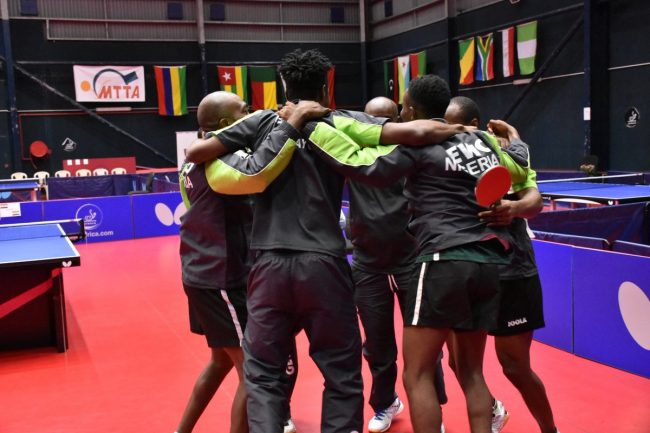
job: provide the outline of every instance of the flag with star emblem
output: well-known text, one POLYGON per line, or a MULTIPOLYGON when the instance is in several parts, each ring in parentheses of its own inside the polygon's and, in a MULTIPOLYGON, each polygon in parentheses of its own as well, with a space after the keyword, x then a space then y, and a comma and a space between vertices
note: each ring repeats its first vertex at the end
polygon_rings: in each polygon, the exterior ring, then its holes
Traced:
POLYGON ((236 94, 242 98, 242 100, 248 103, 248 78, 247 76, 248 70, 247 66, 217 66, 219 79, 220 89, 226 91, 236 94))
POLYGON ((398 103, 402 104, 403 100, 403 96, 405 92, 408 88, 410 83, 411 75, 410 70, 411 64, 409 55, 397 57, 398 86, 398 103))

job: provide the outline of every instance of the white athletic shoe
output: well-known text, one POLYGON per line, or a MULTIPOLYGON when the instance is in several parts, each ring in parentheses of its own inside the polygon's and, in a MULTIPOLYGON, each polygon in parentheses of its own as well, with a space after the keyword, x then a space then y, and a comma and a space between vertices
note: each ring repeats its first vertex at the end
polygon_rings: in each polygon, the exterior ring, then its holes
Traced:
POLYGON ((377 411, 368 424, 368 430, 372 433, 379 433, 387 431, 390 428, 393 418, 404 410, 404 406, 402 402, 399 398, 396 398, 394 402, 387 408, 383 410, 377 411))
POLYGON ((492 422, 491 427, 492 433, 499 433, 503 428, 507 422, 509 418, 509 414, 501 401, 495 399, 495 403, 492 412, 492 422))
POLYGON ((284 429, 283 433, 296 433, 296 428, 291 418, 287 420, 286 420, 284 425, 284 429))

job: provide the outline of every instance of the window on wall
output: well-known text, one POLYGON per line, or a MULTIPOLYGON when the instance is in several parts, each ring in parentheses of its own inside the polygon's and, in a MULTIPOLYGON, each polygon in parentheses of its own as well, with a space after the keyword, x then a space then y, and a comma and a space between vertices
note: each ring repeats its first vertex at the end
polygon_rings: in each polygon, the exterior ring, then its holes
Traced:
POLYGON ((210 5, 210 20, 215 21, 225 21, 225 8, 224 4, 215 3, 210 5))
POLYGON ((343 23, 345 22, 344 9, 343 7, 337 6, 335 7, 331 7, 331 11, 330 18, 331 23, 343 23))
POLYGON ((23 16, 38 16, 38 12, 37 1, 35 0, 21 0, 20 5, 20 14, 23 16))
POLYGON ((167 4, 167 15, 168 19, 173 20, 182 20, 183 18, 183 8, 181 3, 173 2, 171 2, 167 4))
POLYGON ((391 0, 385 0, 384 3, 384 7, 385 17, 389 17, 393 15, 393 1, 391 0))

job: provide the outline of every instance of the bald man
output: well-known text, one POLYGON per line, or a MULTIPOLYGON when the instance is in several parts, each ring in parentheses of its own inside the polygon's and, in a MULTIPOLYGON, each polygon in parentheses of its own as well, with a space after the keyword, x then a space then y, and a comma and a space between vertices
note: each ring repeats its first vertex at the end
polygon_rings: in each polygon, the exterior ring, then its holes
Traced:
POLYGON ((205 96, 200 103, 197 110, 197 121, 199 125, 199 131, 201 138, 205 132, 212 131, 223 128, 229 125, 248 114, 248 105, 237 95, 233 93, 222 91, 216 91, 205 96))
MULTIPOLYGON (((187 211, 181 219, 180 236, 181 244, 180 248, 183 287, 188 298, 191 332, 204 335, 211 350, 211 358, 197 380, 177 429, 177 433, 191 432, 196 423, 227 374, 234 366, 240 380, 232 405, 230 433, 248 433, 245 389, 243 379, 243 357, 241 343, 247 320, 246 297, 246 286, 251 264, 249 247, 253 216, 250 196, 246 195, 226 195, 216 191, 214 183, 210 181, 211 175, 219 167, 209 163, 194 164, 186 161, 181 168, 180 177, 181 192, 187 211)), ((225 128, 248 114, 248 105, 234 93, 219 91, 208 95, 200 102, 197 113, 197 120, 200 126, 199 135, 203 137, 205 132, 225 128)), ((291 372, 288 367, 287 392, 290 397, 293 390, 297 365, 295 346, 290 356, 291 372)), ((288 414, 285 423, 285 431, 296 431, 288 414)), ((193 145, 187 153, 204 152, 201 146, 193 145)), ((252 168, 246 176, 254 180, 258 173, 252 168)), ((253 166, 259 161, 259 155, 249 155, 253 166)))
MULTIPOLYGON (((243 353, 240 345, 247 316, 245 300, 247 278, 250 268, 248 249, 250 228, 252 224, 252 210, 250 200, 247 196, 225 196, 212 191, 207 181, 204 163, 197 165, 185 162, 181 168, 180 181, 181 193, 188 211, 181 217, 180 238, 180 251, 182 267, 182 280, 189 306, 190 329, 194 333, 204 335, 211 350, 211 357, 203 371, 199 375, 177 429, 177 433, 187 433, 191 431, 223 380, 234 366, 237 371, 240 381, 232 404, 231 433, 243 433, 248 431, 246 413, 246 395, 242 377, 243 353)), ((200 128, 199 133, 227 126, 248 113, 247 104, 234 94, 225 92, 214 92, 204 98, 198 106, 197 118, 200 128)))
MULTIPOLYGON (((396 394, 395 385, 397 377, 397 348, 394 330, 394 300, 396 296, 401 310, 406 298, 406 292, 413 267, 416 249, 415 240, 407 229, 410 216, 407 209, 407 201, 403 194, 404 180, 402 179, 387 187, 378 189, 356 181, 348 181, 350 196, 350 235, 353 248, 352 274, 355 285, 355 301, 364 331, 363 353, 372 374, 372 384, 369 402, 375 413, 368 425, 369 432, 384 432, 390 428, 393 418, 403 410, 404 406, 396 394)), ((387 118, 391 122, 399 122, 397 103, 385 97, 375 97, 367 103, 364 111, 374 116, 387 118)), ((446 399, 442 369, 439 365, 436 387, 439 391, 439 399, 444 403, 446 399)))

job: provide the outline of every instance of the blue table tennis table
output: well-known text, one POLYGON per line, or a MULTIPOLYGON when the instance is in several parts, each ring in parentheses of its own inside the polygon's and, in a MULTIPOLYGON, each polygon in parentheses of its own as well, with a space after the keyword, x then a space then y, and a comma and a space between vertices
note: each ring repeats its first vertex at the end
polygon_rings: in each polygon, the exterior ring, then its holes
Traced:
POLYGON ((38 192, 41 188, 41 181, 36 178, 28 178, 26 179, 0 179, 0 194, 5 193, 11 194, 12 192, 19 191, 29 191, 31 201, 37 201, 38 192))
POLYGON ((644 201, 650 201, 650 185, 638 185, 616 184, 597 183, 587 182, 551 182, 551 183, 538 183, 539 190, 543 198, 553 201, 560 199, 567 199, 582 200, 585 202, 593 202, 611 205, 644 201))
POLYGON ((27 223, 0 225, 0 349, 10 349, 49 345, 55 345, 59 352, 65 352, 68 346, 66 318, 62 268, 80 265, 80 255, 59 223, 27 223))

